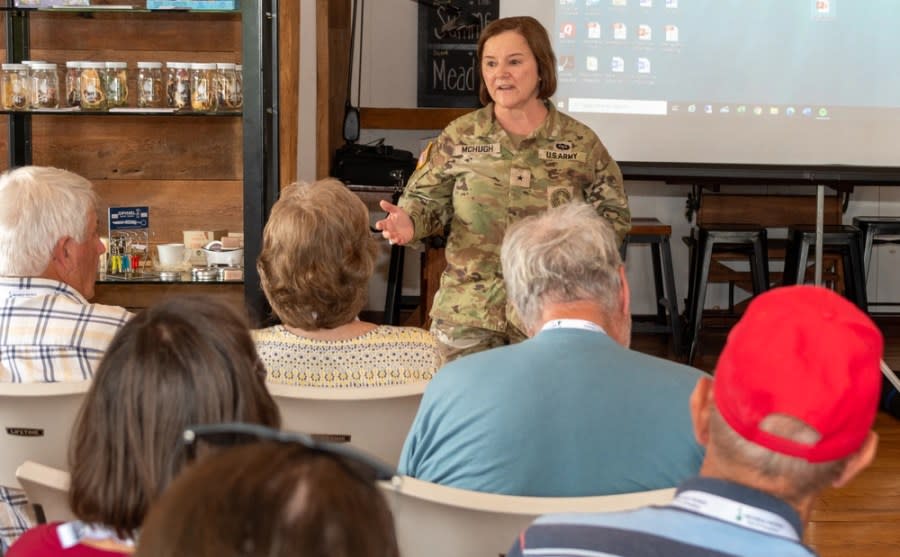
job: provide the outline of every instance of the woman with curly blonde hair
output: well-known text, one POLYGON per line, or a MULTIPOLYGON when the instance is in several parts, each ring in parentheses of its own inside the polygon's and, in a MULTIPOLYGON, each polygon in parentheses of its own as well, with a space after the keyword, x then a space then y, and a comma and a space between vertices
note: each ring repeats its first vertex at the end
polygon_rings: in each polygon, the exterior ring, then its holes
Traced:
POLYGON ((368 211, 360 199, 336 179, 325 179, 310 183, 295 184, 285 188, 274 206, 264 231, 263 246, 257 265, 263 289, 281 324, 253 332, 257 348, 268 371, 268 382, 308 386, 372 386, 397 384, 430 379, 441 363, 434 338, 429 332, 417 328, 379 325, 359 320, 357 316, 365 304, 368 284, 375 267, 376 245, 369 228, 368 211))

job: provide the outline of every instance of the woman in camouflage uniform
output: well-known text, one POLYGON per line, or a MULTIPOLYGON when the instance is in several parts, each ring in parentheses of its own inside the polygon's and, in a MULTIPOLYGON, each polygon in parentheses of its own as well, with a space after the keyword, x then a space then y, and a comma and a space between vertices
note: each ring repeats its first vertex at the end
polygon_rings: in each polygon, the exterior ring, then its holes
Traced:
POLYGON ((549 98, 557 88, 556 61, 546 29, 532 17, 512 17, 495 20, 482 31, 477 50, 481 71, 480 99, 485 106, 454 121, 425 149, 398 205, 381 202, 388 216, 376 225, 391 243, 404 244, 442 233, 448 227, 446 254, 447 264, 431 311, 432 327, 447 361, 466 354, 522 340, 525 334, 516 315, 510 314, 498 255, 505 231, 511 223, 574 199, 587 201, 612 224, 621 243, 630 226, 630 215, 620 170, 592 129, 557 110, 549 98))

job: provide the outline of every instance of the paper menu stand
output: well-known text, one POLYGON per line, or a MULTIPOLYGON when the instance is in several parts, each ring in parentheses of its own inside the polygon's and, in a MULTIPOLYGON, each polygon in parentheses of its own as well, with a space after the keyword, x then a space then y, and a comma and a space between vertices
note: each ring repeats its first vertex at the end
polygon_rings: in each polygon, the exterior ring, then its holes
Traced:
POLYGON ((137 207, 110 207, 108 213, 109 235, 109 245, 107 259, 107 276, 129 277, 140 273, 143 266, 148 264, 149 248, 149 207, 145 206, 137 207))

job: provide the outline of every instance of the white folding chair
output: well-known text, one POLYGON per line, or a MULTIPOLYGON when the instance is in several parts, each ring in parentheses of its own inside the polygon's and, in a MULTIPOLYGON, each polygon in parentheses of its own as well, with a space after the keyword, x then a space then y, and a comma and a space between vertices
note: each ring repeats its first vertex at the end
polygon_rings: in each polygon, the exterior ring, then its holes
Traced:
POLYGON ((70 476, 68 472, 31 461, 25 461, 16 471, 16 476, 25 493, 29 502, 34 508, 36 517, 39 523, 43 523, 59 521, 70 521, 76 519, 69 506, 68 495, 70 484, 70 476))
POLYGON ((539 515, 562 512, 597 512, 626 510, 652 504, 668 503, 674 495, 674 488, 614 495, 582 497, 531 497, 490 494, 448 487, 404 476, 398 476, 391 482, 378 483, 393 512, 400 551, 404 557, 495 557, 506 553, 522 530, 539 515))
POLYGON ((18 489, 20 485, 16 478, 16 469, 28 459, 64 470, 68 469, 67 454, 71 429, 86 393, 90 386, 90 381, 37 383, 16 383, 0 382, 0 485, 18 489))
POLYGON ((291 431, 306 433, 335 442, 347 442, 391 465, 397 465, 405 439, 418 409, 427 381, 413 383, 376 387, 340 388, 318 387, 300 387, 276 384, 266 384, 281 412, 283 429, 291 431))

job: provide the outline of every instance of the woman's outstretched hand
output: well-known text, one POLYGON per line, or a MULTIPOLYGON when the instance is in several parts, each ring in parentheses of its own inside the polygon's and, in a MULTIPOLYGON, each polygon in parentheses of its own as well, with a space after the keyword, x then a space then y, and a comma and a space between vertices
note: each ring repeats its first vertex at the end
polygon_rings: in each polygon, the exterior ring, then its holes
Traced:
POLYGON ((382 236, 392 244, 404 245, 412 240, 414 233, 414 227, 411 219, 405 210, 387 201, 381 200, 380 207, 388 213, 385 218, 375 223, 375 228, 382 231, 382 236))

